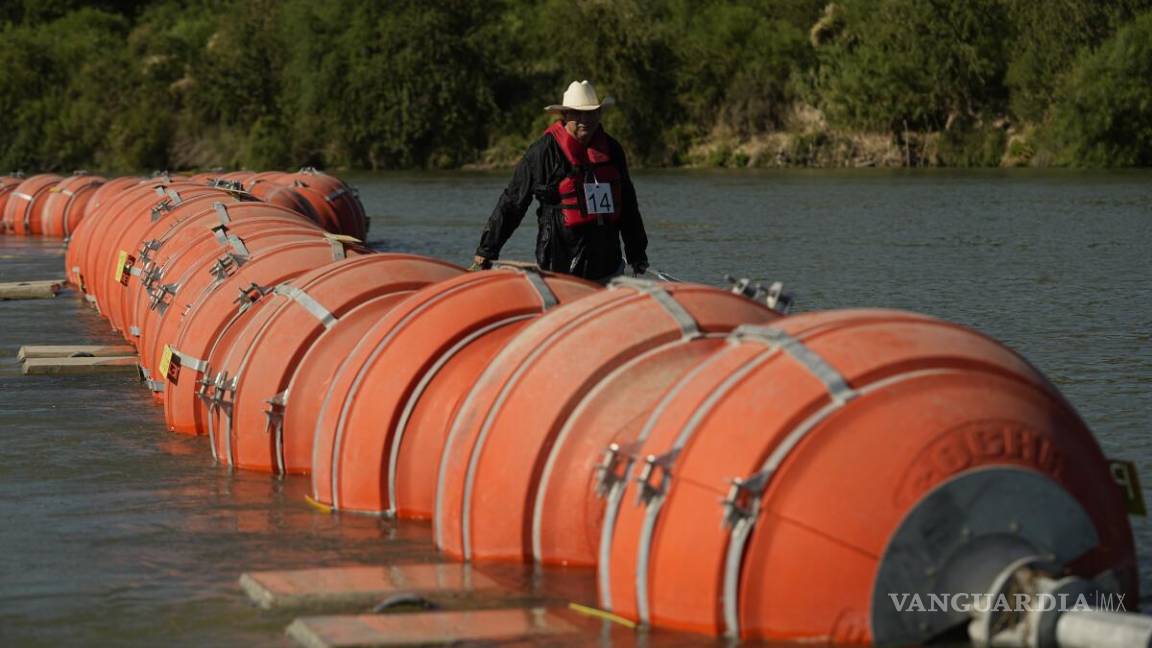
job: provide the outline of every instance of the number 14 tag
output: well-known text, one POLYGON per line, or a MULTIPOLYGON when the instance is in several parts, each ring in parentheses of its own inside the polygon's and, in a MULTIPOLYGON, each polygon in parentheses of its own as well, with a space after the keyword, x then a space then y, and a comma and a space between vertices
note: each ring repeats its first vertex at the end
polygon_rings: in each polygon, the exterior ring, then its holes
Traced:
POLYGON ((611 184, 607 182, 601 183, 585 183, 584 185, 586 208, 588 214, 609 214, 614 213, 615 209, 611 189, 611 184))

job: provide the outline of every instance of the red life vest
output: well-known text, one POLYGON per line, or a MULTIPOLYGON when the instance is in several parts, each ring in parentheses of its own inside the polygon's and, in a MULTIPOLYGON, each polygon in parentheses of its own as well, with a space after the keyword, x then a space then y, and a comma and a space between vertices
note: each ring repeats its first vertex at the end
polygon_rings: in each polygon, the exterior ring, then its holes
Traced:
POLYGON ((582 144, 565 129, 560 121, 552 124, 546 132, 556 140, 565 157, 573 167, 573 173, 558 183, 564 227, 573 227, 589 224, 617 223, 620 218, 619 212, 621 203, 620 171, 611 158, 607 135, 599 128, 587 145, 582 144), (611 191, 613 211, 605 213, 589 213, 586 202, 585 183, 596 184, 608 184, 611 191))

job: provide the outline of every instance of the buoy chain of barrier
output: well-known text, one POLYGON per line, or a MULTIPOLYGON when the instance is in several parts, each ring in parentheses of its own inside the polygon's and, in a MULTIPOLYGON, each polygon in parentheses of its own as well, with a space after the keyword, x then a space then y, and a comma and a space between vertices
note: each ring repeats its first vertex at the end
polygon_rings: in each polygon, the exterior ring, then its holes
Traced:
POLYGON ((137 350, 141 375, 174 432, 209 435, 211 455, 231 469, 310 474, 309 501, 321 510, 431 519, 438 548, 453 559, 581 565, 595 568, 599 608, 619 622, 750 640, 825 639, 842 643, 906 644, 926 641, 949 629, 966 628, 975 643, 1028 646, 1130 645, 1151 627, 1146 617, 1080 610, 1006 616, 945 612, 918 619, 894 608, 889 595, 1012 591, 1036 596, 1101 589, 1136 598, 1135 547, 1119 491, 1093 434, 1048 380, 1012 351, 969 329, 907 312, 861 309, 792 314, 795 297, 782 285, 726 276, 726 289, 684 282, 663 271, 596 284, 509 261, 481 274, 418 255, 374 252, 361 246, 369 222, 354 186, 307 166, 294 173, 213 172, 187 177, 160 172, 151 179, 37 176, 0 179, 2 229, 25 235, 67 236, 67 279, 137 350))

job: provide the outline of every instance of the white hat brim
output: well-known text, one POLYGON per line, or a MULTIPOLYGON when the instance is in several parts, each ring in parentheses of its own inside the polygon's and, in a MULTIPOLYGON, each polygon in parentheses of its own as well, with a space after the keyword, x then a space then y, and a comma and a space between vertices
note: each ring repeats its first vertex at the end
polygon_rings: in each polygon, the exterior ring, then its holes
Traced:
POLYGON ((588 106, 567 106, 560 104, 547 105, 544 110, 547 112, 561 112, 570 110, 575 111, 591 111, 599 109, 603 107, 608 107, 615 104, 614 98, 610 96, 605 96, 600 104, 588 106))

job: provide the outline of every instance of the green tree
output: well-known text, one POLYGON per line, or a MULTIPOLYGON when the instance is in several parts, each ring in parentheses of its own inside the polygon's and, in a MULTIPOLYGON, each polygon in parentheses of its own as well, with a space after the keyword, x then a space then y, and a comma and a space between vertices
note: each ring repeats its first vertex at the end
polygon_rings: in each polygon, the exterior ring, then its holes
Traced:
POLYGON ((1120 30, 1097 50, 1084 52, 1078 61, 1055 108, 1055 116, 1051 134, 1061 153, 1061 161, 1072 165, 1114 167, 1152 165, 1152 75, 1152 11, 1142 15, 1120 30))
POLYGON ((818 85, 823 106, 834 122, 851 127, 899 132, 906 126, 915 130, 940 130, 957 117, 975 118, 984 113, 999 113, 1006 109, 1007 91, 1004 85, 1005 59, 1005 37, 1009 28, 1001 0, 856 0, 844 3, 845 28, 832 43, 820 49, 822 64, 818 85))

